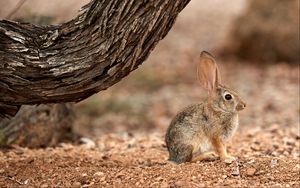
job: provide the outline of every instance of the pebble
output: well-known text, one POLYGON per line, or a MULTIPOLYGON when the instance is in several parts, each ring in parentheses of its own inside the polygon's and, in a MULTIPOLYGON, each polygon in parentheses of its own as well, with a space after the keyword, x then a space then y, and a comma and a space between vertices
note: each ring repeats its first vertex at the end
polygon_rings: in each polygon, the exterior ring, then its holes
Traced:
POLYGON ((121 178, 126 175, 121 172, 117 174, 116 177, 117 178, 121 178))
POLYGON ((273 156, 279 156, 278 152, 274 151, 270 154, 273 156))
POLYGON ((270 166, 271 168, 275 168, 278 164, 278 160, 276 159, 272 159, 271 162, 270 166))
POLYGON ((299 173, 300 169, 300 164, 298 164, 294 166, 296 167, 292 168, 294 169, 292 170, 297 172, 298 171, 299 173))
POLYGON ((170 185, 166 182, 164 182, 159 186, 163 188, 168 188, 169 186, 170 185))
POLYGON ((257 170, 255 168, 251 167, 246 170, 246 174, 247 176, 251 176, 255 175, 255 174, 257 170))
POLYGON ((29 179, 26 179, 23 184, 26 185, 29 183, 29 179))
POLYGON ((232 175, 237 176, 239 176, 240 175, 239 168, 235 168, 232 172, 232 175))
POLYGON ((223 161, 227 164, 230 164, 234 162, 236 159, 234 158, 228 158, 223 161))
POLYGON ((105 179, 106 181, 106 177, 104 176, 102 177, 101 177, 100 181, 102 182, 106 182, 105 179))
POLYGON ((240 174, 239 163, 240 162, 236 161, 235 162, 234 168, 231 174, 235 176, 239 176, 240 174))
POLYGON ((105 173, 98 171, 100 172, 97 172, 93 175, 96 176, 103 176, 104 174, 105 173))
POLYGON ((48 184, 44 183, 46 184, 43 184, 39 187, 44 188, 48 188, 49 187, 48 184))
POLYGON ((156 181, 160 181, 160 182, 164 180, 161 176, 160 176, 156 178, 156 181))
POLYGON ((139 181, 134 184, 137 186, 139 186, 141 183, 139 181))
POLYGON ((283 155, 287 156, 291 154, 287 151, 285 151, 284 150, 283 155))
POLYGON ((259 151, 260 149, 260 147, 256 145, 251 145, 250 148, 254 151, 259 151))
POLYGON ((183 187, 184 186, 184 182, 180 181, 176 181, 178 182, 175 182, 174 187, 183 187))
POLYGON ((79 188, 81 187, 81 183, 79 182, 75 182, 72 187, 79 188))
POLYGON ((81 137, 83 138, 80 138, 80 143, 82 143, 86 149, 92 149, 96 147, 96 145, 94 141, 89 138, 85 137, 81 137))

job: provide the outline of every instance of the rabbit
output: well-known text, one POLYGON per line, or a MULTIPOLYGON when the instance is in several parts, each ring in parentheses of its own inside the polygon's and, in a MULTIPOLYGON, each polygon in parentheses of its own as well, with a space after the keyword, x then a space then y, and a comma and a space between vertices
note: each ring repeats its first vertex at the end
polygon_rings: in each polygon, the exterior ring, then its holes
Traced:
POLYGON ((166 145, 169 152, 169 160, 178 164, 186 162, 193 162, 205 160, 212 160, 217 158, 216 153, 226 163, 232 163, 236 158, 227 153, 225 144, 234 133, 237 128, 239 123, 238 116, 238 111, 243 110, 246 106, 246 104, 236 92, 229 88, 221 84, 221 78, 218 67, 213 56, 204 50, 201 54, 197 69, 197 73, 201 86, 205 88, 208 92, 208 98, 200 104, 190 105, 177 114, 171 122, 167 130, 165 137, 166 145))

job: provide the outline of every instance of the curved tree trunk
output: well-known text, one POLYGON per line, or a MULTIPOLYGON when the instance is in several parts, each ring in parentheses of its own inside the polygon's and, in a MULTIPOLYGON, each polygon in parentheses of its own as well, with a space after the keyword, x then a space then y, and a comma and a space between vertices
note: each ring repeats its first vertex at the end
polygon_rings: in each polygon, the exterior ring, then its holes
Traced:
POLYGON ((145 60, 156 45, 170 30, 178 14, 187 4, 191 0, 143 0, 139 1, 127 0, 93 0, 84 7, 81 14, 67 23, 60 25, 42 27, 29 24, 23 24, 6 21, 0 21, 0 117, 13 116, 21 105, 26 104, 57 103, 83 100, 91 95, 107 88, 119 81, 137 67, 145 60))

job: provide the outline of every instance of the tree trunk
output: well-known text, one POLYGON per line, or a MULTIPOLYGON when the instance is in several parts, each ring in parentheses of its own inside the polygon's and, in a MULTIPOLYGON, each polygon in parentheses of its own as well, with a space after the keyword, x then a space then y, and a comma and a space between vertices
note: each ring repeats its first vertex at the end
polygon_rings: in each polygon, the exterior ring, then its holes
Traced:
POLYGON ((30 106, 26 105, 22 106, 18 113, 10 120, 7 119, 0 122, 0 145, 3 146, 4 145, 15 144, 32 148, 37 147, 53 146, 62 141, 68 139, 72 136, 72 126, 73 120, 72 105, 68 104, 53 104, 49 105, 30 106))
POLYGON ((3 20, 0 24, 0 117, 13 116, 21 105, 26 104, 57 103, 83 100, 91 95, 108 88, 119 81, 135 69, 145 60, 156 45, 170 30, 179 12, 187 5, 190 0, 142 0, 138 1, 128 0, 93 0, 85 6, 79 16, 64 24, 45 27, 11 22, 3 20))

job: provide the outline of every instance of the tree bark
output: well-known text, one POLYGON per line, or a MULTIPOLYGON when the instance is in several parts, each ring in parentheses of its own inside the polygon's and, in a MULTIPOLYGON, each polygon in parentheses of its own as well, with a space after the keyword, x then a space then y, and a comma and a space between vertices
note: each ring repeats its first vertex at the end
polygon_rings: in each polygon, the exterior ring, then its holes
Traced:
POLYGON ((129 0, 93 0, 83 8, 81 14, 69 22, 59 25, 46 26, 46 27, 17 23, 4 20, 0 21, 0 117, 13 116, 21 105, 28 104, 75 102, 80 101, 102 90, 106 89, 119 81, 140 65, 145 60, 156 45, 170 30, 179 12, 187 5, 190 0, 141 0, 137 1, 129 0))
POLYGON ((74 136, 72 133, 72 126, 74 117, 71 104, 50 104, 46 105, 32 106, 26 105, 22 106, 16 116, 10 119, 6 119, 0 122, 0 146, 15 144, 32 148, 40 147, 53 146, 64 140, 70 140, 74 136))

